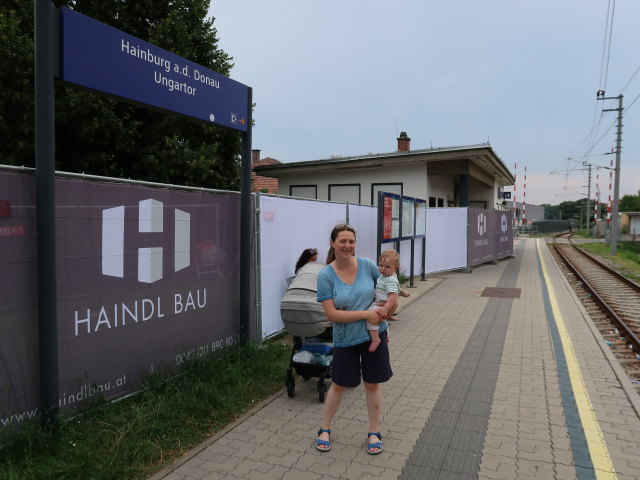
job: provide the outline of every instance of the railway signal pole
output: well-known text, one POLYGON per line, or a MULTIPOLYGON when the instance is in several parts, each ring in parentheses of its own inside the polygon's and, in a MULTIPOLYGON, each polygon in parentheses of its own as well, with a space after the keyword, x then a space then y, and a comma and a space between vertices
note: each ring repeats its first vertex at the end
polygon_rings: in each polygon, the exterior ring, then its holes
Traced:
POLYGON ((619 193, 620 173, 621 151, 621 147, 623 100, 622 94, 616 97, 604 97, 605 92, 601 89, 597 94, 597 100, 609 100, 618 99, 618 108, 610 109, 603 109, 603 112, 610 111, 618 111, 617 128, 616 153, 615 177, 614 188, 614 195, 612 209, 612 218, 610 236, 610 255, 617 255, 617 245, 619 224, 618 213, 619 193))
POLYGON ((588 170, 588 188, 587 192, 586 215, 585 214, 586 220, 585 224, 586 226, 587 237, 591 235, 590 228, 590 222, 591 210, 590 205, 591 199, 590 194, 591 196, 591 173, 592 165, 583 160, 583 164, 588 170))

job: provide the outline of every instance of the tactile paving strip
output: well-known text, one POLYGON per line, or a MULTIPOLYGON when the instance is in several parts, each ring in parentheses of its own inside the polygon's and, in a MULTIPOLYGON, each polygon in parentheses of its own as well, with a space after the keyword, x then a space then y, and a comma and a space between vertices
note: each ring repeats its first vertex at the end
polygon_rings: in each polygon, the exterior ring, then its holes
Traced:
MULTIPOLYGON (((520 289, 496 287, 492 289, 503 295, 482 295, 498 297, 490 299, 481 315, 418 440, 398 479, 439 479, 477 479, 488 421, 499 370, 512 303, 503 299, 520 298, 520 289)), ((498 284, 514 285, 520 268, 521 255, 509 262, 498 284)))

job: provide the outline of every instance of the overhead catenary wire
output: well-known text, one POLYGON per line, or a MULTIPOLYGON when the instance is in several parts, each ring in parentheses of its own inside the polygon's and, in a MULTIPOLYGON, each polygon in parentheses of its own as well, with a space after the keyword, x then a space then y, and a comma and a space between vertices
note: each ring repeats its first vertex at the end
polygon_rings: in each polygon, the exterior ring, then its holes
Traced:
MULTIPOLYGON (((600 69, 600 75, 598 85, 600 91, 604 92, 607 88, 609 65, 611 50, 613 29, 613 25, 615 9, 615 0, 609 0, 607 10, 600 69)), ((600 126, 603 119, 603 111, 597 120, 597 113, 600 107, 596 99, 592 125, 589 131, 585 137, 573 151, 570 156, 571 158, 589 139, 587 152, 590 153, 601 138, 594 140, 598 135, 600 126)))
POLYGON ((640 98, 640 94, 638 94, 635 98, 628 106, 623 109, 623 113, 627 112, 634 103, 640 98))
POLYGON ((640 66, 638 66, 638 67, 635 71, 622 89, 620 93, 622 94, 629 85, 634 78, 640 71, 640 66))
POLYGON ((603 55, 601 67, 600 90, 606 91, 608 76, 611 48, 612 38, 615 7, 615 0, 609 0, 607 15, 607 19, 605 31, 605 36, 603 48, 603 55), (605 58, 605 49, 606 51, 606 61, 605 58), (608 32, 608 40, 607 37, 607 30, 608 32))

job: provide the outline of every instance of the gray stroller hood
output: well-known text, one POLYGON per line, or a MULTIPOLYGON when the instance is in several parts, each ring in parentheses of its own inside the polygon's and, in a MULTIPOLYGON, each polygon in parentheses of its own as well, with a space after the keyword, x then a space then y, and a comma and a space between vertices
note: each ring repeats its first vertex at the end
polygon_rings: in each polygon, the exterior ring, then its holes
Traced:
POLYGON ((317 276, 319 271, 326 266, 320 262, 311 262, 301 267, 289 286, 281 302, 281 316, 286 330, 293 336, 308 337, 319 335, 327 328, 331 326, 325 315, 321 304, 317 300, 317 276))

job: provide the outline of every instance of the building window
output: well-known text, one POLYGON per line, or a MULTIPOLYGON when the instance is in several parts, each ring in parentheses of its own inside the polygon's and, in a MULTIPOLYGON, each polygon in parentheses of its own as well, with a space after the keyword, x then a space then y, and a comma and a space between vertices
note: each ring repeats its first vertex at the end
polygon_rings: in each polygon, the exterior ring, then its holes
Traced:
POLYGON ((439 208, 443 208, 444 206, 444 199, 442 198, 438 198, 437 201, 437 205, 439 208))
POLYGON ((436 206, 436 198, 434 197, 429 197, 428 202, 428 207, 433 208, 437 207, 436 206))
POLYGON ((289 195, 293 197, 305 198, 312 199, 317 199, 317 185, 291 185, 289 188, 289 195))
POLYGON ((353 204, 360 204, 360 200, 361 188, 360 184, 330 184, 328 192, 328 201, 345 202, 353 204))
POLYGON ((404 194, 403 193, 403 183, 373 183, 371 187, 371 205, 376 206, 377 204, 378 192, 383 192, 392 193, 400 195, 404 194))

